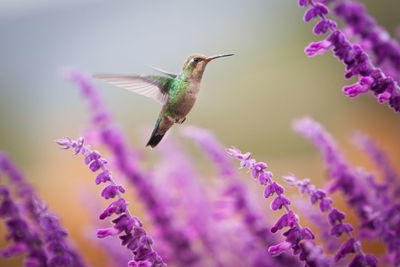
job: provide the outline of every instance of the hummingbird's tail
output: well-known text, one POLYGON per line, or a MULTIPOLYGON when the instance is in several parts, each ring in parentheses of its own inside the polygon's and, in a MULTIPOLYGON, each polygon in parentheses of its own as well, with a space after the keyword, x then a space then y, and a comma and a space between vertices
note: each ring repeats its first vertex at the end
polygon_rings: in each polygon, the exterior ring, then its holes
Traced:
POLYGON ((165 134, 168 130, 174 123, 172 120, 165 116, 160 115, 157 121, 154 129, 150 138, 150 139, 146 145, 147 146, 145 147, 150 146, 153 148, 159 144, 165 134))

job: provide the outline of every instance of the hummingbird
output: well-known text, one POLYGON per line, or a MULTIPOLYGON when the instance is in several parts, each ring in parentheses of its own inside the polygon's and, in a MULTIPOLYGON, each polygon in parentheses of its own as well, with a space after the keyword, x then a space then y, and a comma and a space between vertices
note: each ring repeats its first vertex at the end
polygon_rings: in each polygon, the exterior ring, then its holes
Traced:
POLYGON ((108 74, 95 74, 92 76, 108 83, 151 98, 163 105, 150 138, 146 146, 153 148, 159 144, 165 134, 174 123, 182 124, 186 119, 187 114, 190 112, 196 101, 200 88, 201 81, 205 68, 209 62, 215 59, 230 56, 234 54, 225 54, 208 57, 199 54, 195 54, 189 56, 185 61, 182 70, 180 74, 175 74, 156 68, 152 68, 163 74, 159 76, 153 75, 130 75, 108 74))

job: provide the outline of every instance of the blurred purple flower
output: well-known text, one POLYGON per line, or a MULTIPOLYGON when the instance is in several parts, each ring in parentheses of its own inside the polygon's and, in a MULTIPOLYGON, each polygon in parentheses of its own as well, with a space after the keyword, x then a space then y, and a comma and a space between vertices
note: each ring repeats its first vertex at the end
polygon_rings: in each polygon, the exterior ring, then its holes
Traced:
POLYGON ((366 153, 371 159, 375 161, 377 167, 383 170, 384 177, 389 185, 391 185, 395 192, 398 192, 400 196, 400 188, 398 184, 398 175, 394 167, 385 153, 370 137, 360 132, 354 132, 351 138, 351 141, 366 153))
MULTIPOLYGON (((393 233, 397 231, 397 227, 400 223, 400 216, 392 216, 394 210, 397 210, 399 206, 396 201, 388 196, 381 195, 382 198, 373 197, 372 191, 378 191, 379 187, 374 180, 374 176, 365 172, 359 168, 353 168, 344 158, 337 146, 331 135, 318 123, 309 118, 305 118, 294 121, 293 125, 293 129, 311 141, 320 151, 324 159, 329 170, 330 177, 334 178, 334 182, 331 187, 331 191, 338 189, 342 191, 348 203, 355 211, 359 217, 363 228, 365 228, 379 236, 383 242, 385 242, 388 249, 394 256, 396 265, 400 263, 400 238, 393 233)), ((346 229, 337 229, 341 231, 346 229)))
POLYGON ((211 132, 201 128, 193 126, 185 126, 180 131, 183 136, 188 138, 196 142, 203 150, 218 168, 219 175, 223 177, 230 177, 236 175, 236 171, 233 166, 232 162, 225 154, 220 151, 224 151, 224 147, 220 144, 216 138, 211 132))
MULTIPOLYGON (((219 170, 220 177, 230 179, 224 180, 226 183, 226 189, 224 190, 228 196, 232 197, 235 204, 235 211, 240 214, 242 222, 253 237, 253 239, 261 244, 261 248, 263 251, 265 246, 269 246, 277 242, 275 237, 271 235, 266 227, 267 222, 262 220, 262 216, 258 212, 251 203, 250 195, 247 189, 237 177, 237 171, 235 170, 231 161, 224 152, 223 147, 213 134, 208 130, 193 126, 186 126, 181 131, 182 135, 195 141, 203 150, 205 154, 209 157, 219 170)), ((253 178, 258 176, 260 184, 265 185, 270 181, 273 175, 271 172, 263 170, 268 166, 264 163, 259 163, 252 173, 253 178)), ((288 253, 284 253, 274 258, 273 265, 284 265, 297 266, 298 262, 288 253)), ((241 167, 244 167, 256 161, 250 159, 251 154, 247 153, 244 155, 237 154, 239 160, 241 160, 241 167)), ((257 266, 264 266, 259 261, 257 266)), ((232 149, 240 152, 236 147, 232 149)))
POLYGON ((166 207, 166 211, 174 217, 181 217, 185 218, 181 226, 185 231, 190 239, 194 240, 198 239, 202 244, 204 249, 203 253, 208 257, 201 257, 201 264, 210 264, 211 261, 216 266, 230 265, 234 262, 230 261, 232 256, 229 251, 229 245, 224 244, 227 240, 232 242, 232 238, 226 238, 226 234, 217 227, 213 218, 211 194, 213 193, 212 188, 206 187, 206 183, 200 179, 198 171, 193 165, 189 156, 178 142, 173 137, 169 136, 158 148, 162 156, 161 161, 157 165, 152 178, 154 185, 158 187, 161 194, 165 196, 164 203, 166 207), (209 258, 210 262, 205 262, 206 258, 209 258), (222 246, 225 250, 221 251, 222 246))
MULTIPOLYGON (((86 266, 79 254, 66 239, 68 234, 66 230, 62 228, 58 220, 58 216, 48 211, 47 206, 35 195, 34 190, 24 179, 21 173, 9 158, 4 154, 0 152, 0 172, 7 174, 11 183, 15 188, 19 197, 23 200, 24 208, 33 222, 40 228, 43 234, 43 245, 46 249, 47 253, 47 264, 50 266, 86 266)), ((42 253, 38 250, 37 256, 42 257, 42 253)), ((34 264, 35 260, 31 263, 32 259, 29 259, 30 264, 34 264)))
POLYGON ((20 208, 11 197, 9 190, 6 186, 0 186, 0 217, 5 221, 7 232, 7 239, 15 242, 7 248, 1 251, 1 256, 6 258, 16 256, 26 252, 28 254, 24 261, 24 266, 29 267, 49 266, 47 254, 43 247, 43 241, 39 234, 34 231, 27 220, 21 216, 20 208))

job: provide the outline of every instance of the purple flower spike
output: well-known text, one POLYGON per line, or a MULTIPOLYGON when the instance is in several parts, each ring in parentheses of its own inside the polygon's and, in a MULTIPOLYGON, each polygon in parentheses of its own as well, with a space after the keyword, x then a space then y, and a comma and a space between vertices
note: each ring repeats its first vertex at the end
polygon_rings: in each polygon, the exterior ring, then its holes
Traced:
POLYGON ((3 210, 3 214, 1 214, 2 219, 4 219, 7 231, 7 239, 12 241, 15 243, 0 252, 3 257, 12 257, 24 252, 29 252, 29 260, 37 262, 37 266, 47 266, 47 255, 43 247, 43 239, 35 232, 34 232, 28 221, 25 220, 21 215, 19 206, 11 197, 8 189, 4 186, 0 186, 0 205, 3 210), (6 209, 5 206, 9 206, 6 209))
POLYGON ((360 132, 357 132, 352 135, 351 139, 353 143, 366 152, 369 157, 374 160, 376 166, 380 168, 383 172, 386 180, 388 184, 392 184, 394 189, 398 188, 399 186, 397 181, 398 177, 396 170, 383 150, 379 147, 377 143, 368 136, 360 132))
POLYGON ((336 1, 334 9, 335 15, 344 21, 348 29, 351 29, 352 35, 355 35, 360 38, 360 43, 368 43, 367 50, 374 55, 372 58, 377 66, 381 67, 387 76, 391 77, 398 82, 400 81, 400 63, 400 46, 396 40, 391 38, 388 32, 377 24, 375 19, 369 16, 364 6, 360 3, 349 1, 336 1))
MULTIPOLYGON (((287 238, 285 240, 277 245, 269 247, 268 251, 272 256, 276 256, 287 250, 292 249, 294 255, 299 254, 301 255, 300 260, 305 262, 307 266, 329 266, 330 261, 321 254, 318 255, 318 265, 315 265, 316 259, 314 254, 309 251, 318 251, 320 254, 321 250, 313 242, 306 246, 301 246, 308 240, 316 238, 310 229, 301 227, 298 222, 298 217, 290 208, 290 201, 287 197, 283 195, 285 189, 280 185, 272 180, 272 174, 268 174, 268 178, 262 178, 261 185, 265 186, 264 195, 267 198, 275 193, 278 195, 271 203, 271 209, 276 210, 284 208, 285 212, 276 222, 270 230, 273 233, 285 227, 290 227, 287 231, 282 234, 287 238)), ((255 167, 260 165, 253 159, 251 159, 251 155, 246 153, 245 157, 238 148, 233 147, 232 149, 227 149, 227 153, 232 157, 242 161, 245 158, 245 165, 253 173, 255 167), (247 164, 247 162, 252 162, 252 164, 247 164)), ((264 167, 260 169, 257 169, 258 175, 261 177, 265 175, 264 167)), ((295 177, 288 176, 283 178, 288 181, 296 182, 295 177)), ((265 165, 261 165, 266 167, 266 163, 265 165)))
MULTIPOLYGON (((314 27, 313 32, 318 35, 332 32, 326 39, 320 42, 310 44, 305 50, 306 56, 313 56, 317 54, 323 54, 332 47, 336 57, 345 64, 347 72, 344 78, 349 79, 356 75, 362 78, 368 78, 367 82, 362 82, 349 86, 343 87, 343 92, 350 97, 355 97, 370 90, 374 93, 380 104, 389 101, 389 106, 397 112, 400 112, 400 86, 394 81, 400 82, 400 46, 394 41, 387 38, 388 34, 377 27, 375 22, 372 18, 368 17, 362 5, 350 3, 346 1, 331 1, 338 3, 335 11, 338 16, 343 18, 350 26, 354 34, 359 34, 364 43, 371 44, 376 63, 381 66, 385 70, 385 74, 380 69, 373 66, 369 56, 359 45, 350 43, 342 31, 336 29, 337 23, 324 17, 329 11, 327 7, 317 0, 299 1, 299 6, 312 6, 305 12, 304 21, 307 22, 315 18, 319 18, 319 22, 314 27), (373 76, 376 72, 380 73, 379 77, 373 76)), ((323 2, 327 3, 332 2, 328 0, 323 2)))
MULTIPOLYGON (((329 216, 329 221, 332 227, 329 232, 328 236, 333 236, 340 237, 344 233, 350 238, 348 239, 353 239, 351 232, 354 228, 349 224, 345 224, 342 222, 345 218, 345 214, 337 210, 332 208, 333 199, 327 198, 327 194, 323 189, 318 189, 313 185, 310 184, 310 179, 298 180, 296 176, 292 175, 288 176, 284 176, 284 180, 289 183, 290 186, 294 186, 298 187, 301 194, 305 193, 310 196, 310 200, 312 205, 320 202, 320 208, 321 212, 330 211, 329 216)), ((313 233, 306 228, 303 228, 303 231, 294 232, 294 233, 288 233, 288 238, 290 234, 294 241, 296 238, 307 239, 313 239, 314 237, 313 233)), ((359 255, 364 255, 360 244, 355 248, 355 252, 359 255)), ((311 130, 309 127, 307 130, 311 130)))
MULTIPOLYGON (((247 192, 247 189, 238 178, 237 175, 231 175, 226 179, 221 180, 226 184, 227 182, 224 196, 229 196, 234 204, 234 208, 236 212, 237 217, 241 219, 245 229, 249 232, 250 236, 244 236, 240 239, 250 239, 258 242, 252 242, 253 252, 259 255, 253 263, 256 266, 276 266, 280 265, 291 266, 299 266, 297 259, 290 255, 285 253, 279 257, 271 259, 265 256, 265 247, 276 243, 275 238, 266 227, 266 223, 258 210, 256 210, 252 204, 252 195, 247 192)), ((237 174, 233 167, 231 160, 226 158, 226 154, 222 152, 222 146, 211 132, 201 128, 191 126, 186 126, 181 131, 183 136, 193 140, 201 147, 204 152, 220 170, 221 178, 227 177, 227 174, 237 174)), ((264 163, 258 165, 258 179, 260 184, 265 186, 272 182, 273 173, 264 170, 268 166, 264 163)), ((244 158, 240 151, 235 147, 225 150, 230 156, 240 160, 244 158)), ((286 225, 294 225, 296 221, 294 213, 290 212, 291 217, 286 216, 286 225)), ((171 148, 166 156, 171 157, 171 149, 176 154, 176 149, 171 148)), ((246 157, 248 161, 251 158, 246 157)), ((247 256, 247 248, 245 253, 247 256)), ((226 265, 233 265, 231 263, 226 265)))
MULTIPOLYGON (((160 257, 153 249, 150 241, 138 243, 134 246, 131 246, 132 232, 141 232, 144 240, 151 240, 146 234, 145 230, 142 228, 142 224, 138 218, 132 216, 127 208, 128 204, 121 196, 125 191, 125 190, 122 186, 115 183, 112 177, 111 172, 106 166, 107 161, 101 157, 99 152, 91 150, 89 145, 84 145, 84 139, 79 137, 78 141, 74 141, 68 138, 55 142, 64 149, 73 148, 74 150, 74 154, 81 152, 84 157, 84 164, 89 165, 89 169, 94 172, 95 172, 101 169, 103 171, 96 176, 95 184, 98 184, 107 182, 111 183, 102 190, 101 195, 103 198, 108 199, 118 197, 117 201, 113 201, 98 217, 102 220, 114 214, 120 215, 118 217, 112 220, 113 227, 97 230, 97 238, 104 238, 110 236, 116 236, 125 233, 125 235, 119 237, 124 241, 122 245, 126 246, 135 255, 133 262, 144 264, 150 264, 150 266, 158 266, 156 267, 166 266, 160 257)), ((129 265, 132 265, 132 261, 130 261, 129 265)))

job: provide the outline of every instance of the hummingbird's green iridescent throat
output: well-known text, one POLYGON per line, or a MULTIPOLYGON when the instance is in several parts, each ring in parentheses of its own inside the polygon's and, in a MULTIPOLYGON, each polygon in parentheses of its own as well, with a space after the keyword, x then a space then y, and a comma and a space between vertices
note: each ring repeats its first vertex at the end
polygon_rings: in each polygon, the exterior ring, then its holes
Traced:
POLYGON ((146 146, 150 146, 153 148, 159 143, 165 134, 173 124, 177 123, 181 124, 185 121, 187 115, 193 107, 200 89, 200 84, 206 65, 211 61, 218 58, 231 56, 234 54, 224 54, 208 57, 199 54, 195 54, 188 57, 185 61, 182 70, 180 74, 174 74, 155 68, 154 69, 162 74, 161 76, 151 75, 140 76, 136 75, 100 74, 93 75, 94 78, 98 78, 116 86, 121 87, 145 96, 151 97, 163 105, 150 139, 146 146))

